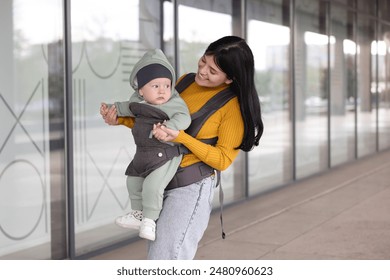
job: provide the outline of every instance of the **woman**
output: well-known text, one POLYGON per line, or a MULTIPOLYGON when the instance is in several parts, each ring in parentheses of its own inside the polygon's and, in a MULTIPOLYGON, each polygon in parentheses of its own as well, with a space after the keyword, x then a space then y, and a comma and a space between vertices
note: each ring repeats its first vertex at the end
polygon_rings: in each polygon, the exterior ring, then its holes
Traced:
MULTIPOLYGON (((258 145, 263 132, 263 125, 259 100, 254 82, 254 60, 252 52, 244 39, 234 36, 226 36, 210 44, 198 63, 198 69, 194 82, 184 89, 181 95, 188 107, 191 114, 196 112, 213 96, 227 88, 234 92, 235 96, 208 118, 195 137, 188 134, 184 131, 176 131, 159 124, 154 127, 153 136, 162 141, 170 141, 184 145, 191 152, 183 157, 180 167, 184 168, 202 161, 216 170, 224 170, 229 167, 237 156, 240 150, 247 152, 258 145), (199 139, 208 139, 218 137, 215 145, 204 143, 199 139)), ((193 259, 196 253, 199 242, 207 227, 211 211, 216 179, 211 175, 192 184, 171 189, 165 191, 164 196, 163 208, 157 223, 156 241, 149 243, 148 259, 193 259)), ((132 119, 117 118, 115 109, 111 108, 109 112, 104 116, 107 124, 122 124, 132 127, 132 119)))

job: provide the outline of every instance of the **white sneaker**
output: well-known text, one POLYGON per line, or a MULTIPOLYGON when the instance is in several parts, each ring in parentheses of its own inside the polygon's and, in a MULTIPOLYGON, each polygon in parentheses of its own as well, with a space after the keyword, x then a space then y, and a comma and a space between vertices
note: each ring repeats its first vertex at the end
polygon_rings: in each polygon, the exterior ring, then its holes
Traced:
POLYGON ((125 215, 117 217, 115 221, 115 222, 118 226, 129 229, 137 229, 137 231, 140 227, 142 222, 143 215, 142 211, 136 210, 132 210, 132 211, 125 215))
POLYGON ((144 218, 142 221, 140 228, 139 237, 147 239, 153 241, 155 240, 155 232, 156 224, 153 220, 148 218, 144 218))

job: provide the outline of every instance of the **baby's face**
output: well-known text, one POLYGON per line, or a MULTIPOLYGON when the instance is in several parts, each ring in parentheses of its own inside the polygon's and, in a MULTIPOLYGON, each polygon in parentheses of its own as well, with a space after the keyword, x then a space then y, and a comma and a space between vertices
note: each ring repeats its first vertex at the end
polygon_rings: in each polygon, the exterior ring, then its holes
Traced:
POLYGON ((139 90, 140 95, 143 96, 143 97, 146 102, 154 105, 158 105, 166 103, 170 98, 172 93, 171 86, 171 80, 167 78, 157 78, 150 81, 146 84, 140 89, 139 90))

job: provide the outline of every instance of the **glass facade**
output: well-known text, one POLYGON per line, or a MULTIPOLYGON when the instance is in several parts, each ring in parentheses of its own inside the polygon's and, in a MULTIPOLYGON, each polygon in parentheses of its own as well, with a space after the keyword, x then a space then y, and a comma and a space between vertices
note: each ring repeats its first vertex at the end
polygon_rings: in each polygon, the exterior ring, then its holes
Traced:
POLYGON ((357 30, 356 34, 357 38, 357 89, 357 102, 356 106, 357 114, 357 143, 358 155, 361 156, 367 155, 373 153, 376 149, 377 138, 376 129, 377 98, 376 85, 376 48, 377 42, 375 39, 376 33, 374 21, 368 17, 359 17, 357 23, 357 30))
MULTIPOLYGON (((379 25, 378 34, 378 40, 376 52, 377 56, 377 75, 376 86, 375 90, 377 95, 377 126, 378 136, 378 150, 384 150, 389 148, 390 138, 390 130, 389 126, 390 120, 390 115, 389 111, 390 107, 390 49, 390 24, 383 24, 385 23, 379 25)), ((388 2, 387 7, 387 11, 389 11, 390 6, 388 2)))
POLYGON ((354 23, 356 18, 355 13, 333 4, 330 11, 330 28, 329 32, 331 40, 329 45, 330 57, 329 65, 330 69, 330 109, 330 161, 332 167, 355 159, 356 142, 355 144, 355 101, 356 65, 356 45, 354 37, 354 23))
POLYGON ((278 185, 285 184, 293 180, 292 155, 293 150, 292 135, 292 105, 291 68, 290 57, 291 35, 290 6, 283 1, 254 1, 248 1, 247 8, 247 25, 248 43, 251 47, 255 56, 256 80, 257 89, 262 107, 262 114, 265 126, 265 132, 261 140, 261 149, 255 149, 248 154, 249 193, 253 194, 266 191, 278 185))
POLYGON ((294 91, 295 111, 294 115, 295 119, 295 144, 296 152, 295 156, 296 168, 296 178, 302 178, 324 170, 328 167, 328 127, 327 122, 329 97, 328 90, 328 46, 330 39, 327 34, 326 16, 328 12, 328 6, 326 2, 317 0, 313 1, 299 0, 296 3, 296 12, 294 30, 294 57, 295 61, 294 70, 294 91))
MULTIPOLYGON (((241 153, 235 163, 221 175, 226 203, 232 203, 288 184, 294 181, 390 148, 390 6, 386 0, 335 0, 331 1, 283 0, 183 0, 171 1, 149 0, 77 0, 5 0, 0 2, 0 29, 2 36, 0 47, 0 217, 0 259, 51 259, 86 258, 98 251, 106 250, 137 238, 136 232, 120 229, 113 224, 114 217, 127 212, 131 207, 126 191, 124 171, 136 150, 130 130, 123 126, 107 126, 101 119, 99 112, 100 103, 127 100, 132 91, 127 80, 134 64, 149 48, 162 48, 176 68, 178 76, 196 70, 198 60, 209 43, 225 35, 236 35, 246 38, 255 56, 255 80, 262 108, 265 131, 259 146, 249 153, 241 153)), ((216 197, 215 206, 220 205, 216 197)))
POLYGON ((63 122, 64 122, 62 62, 58 57, 63 55, 63 24, 61 20, 63 10, 61 1, 53 1, 41 0, 34 2, 22 0, 5 0, 0 3, 0 28, 3 39, 0 44, 0 106, 1 126, 0 147, 0 258, 6 258, 49 259, 56 255, 55 248, 51 245, 57 242, 64 245, 62 237, 66 232, 57 232, 65 217, 57 217, 56 209, 61 211, 62 195, 64 184, 63 122))
POLYGON ((104 124, 98 110, 102 101, 111 104, 115 101, 128 100, 132 92, 129 83, 129 76, 134 65, 146 50, 159 46, 161 40, 160 15, 160 1, 143 1, 103 0, 99 1, 83 0, 71 2, 72 68, 72 98, 73 169, 74 231, 75 236, 74 243, 76 257, 100 248, 102 244, 106 246, 137 235, 135 231, 122 230, 113 223, 113 218, 126 212, 130 209, 125 180, 124 172, 135 151, 135 147, 130 129, 123 127, 111 127, 104 124))

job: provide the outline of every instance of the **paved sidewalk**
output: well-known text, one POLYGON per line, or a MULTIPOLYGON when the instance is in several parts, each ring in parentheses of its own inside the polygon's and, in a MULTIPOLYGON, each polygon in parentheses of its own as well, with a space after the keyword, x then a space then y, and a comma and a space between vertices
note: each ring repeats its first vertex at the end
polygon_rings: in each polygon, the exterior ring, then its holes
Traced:
MULTIPOLYGON (((379 154, 361 159, 328 172, 303 180, 268 194, 260 196, 224 209, 224 225, 227 239, 222 240, 218 210, 212 215, 209 226, 201 243, 195 259, 232 259, 309 260, 326 259, 377 260, 381 259, 390 260, 390 150, 379 154)), ((97 256, 91 259, 137 259, 141 260, 146 258, 146 240, 140 240, 126 246, 97 256)))

